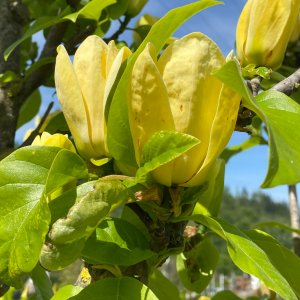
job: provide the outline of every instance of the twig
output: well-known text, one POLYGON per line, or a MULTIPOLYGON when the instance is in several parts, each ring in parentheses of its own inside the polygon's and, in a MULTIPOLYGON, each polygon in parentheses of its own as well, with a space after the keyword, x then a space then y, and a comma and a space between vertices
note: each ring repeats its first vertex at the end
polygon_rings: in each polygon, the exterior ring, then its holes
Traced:
MULTIPOLYGON (((290 185, 288 186, 289 196, 289 202, 290 214, 291 226, 294 228, 299 229, 300 227, 299 212, 297 194, 296 185, 290 185)), ((293 243, 293 247, 295 252, 299 257, 300 255, 300 235, 294 232, 292 234, 293 243)))
POLYGON ((30 145, 33 141, 37 135, 39 135, 40 132, 39 132, 41 128, 45 122, 54 104, 54 102, 50 102, 50 103, 47 108, 37 127, 32 131, 30 135, 19 147, 19 148, 30 145))
POLYGON ((131 19, 131 17, 127 16, 126 15, 124 20, 120 22, 120 26, 118 30, 113 34, 109 37, 104 39, 104 40, 106 43, 112 40, 117 40, 121 34, 125 31, 127 26, 129 23, 131 19))
POLYGON ((292 74, 288 77, 282 81, 278 83, 271 88, 273 90, 279 91, 287 95, 290 95, 296 91, 300 85, 300 68, 297 70, 292 74))

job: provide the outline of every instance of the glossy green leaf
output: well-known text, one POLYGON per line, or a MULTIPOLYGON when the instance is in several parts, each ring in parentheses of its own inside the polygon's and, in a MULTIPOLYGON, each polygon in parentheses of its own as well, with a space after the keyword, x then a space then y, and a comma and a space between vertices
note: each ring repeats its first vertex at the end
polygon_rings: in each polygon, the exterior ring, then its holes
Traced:
POLYGON ((209 175, 207 185, 206 183, 205 189, 194 192, 198 187, 193 187, 188 189, 184 191, 182 200, 184 204, 187 201, 184 199, 192 199, 195 197, 197 202, 211 215, 213 216, 217 216, 219 212, 222 203, 224 186, 225 165, 225 161, 221 159, 218 159, 215 164, 209 175))
MULTIPOLYGON (((230 224, 222 220, 203 215, 195 215, 190 218, 206 226, 216 233, 225 240, 226 239, 228 251, 233 262, 244 272, 254 275, 265 283, 269 288, 273 290, 279 295, 285 299, 290 300, 296 300, 298 299, 293 288, 295 284, 295 282, 286 277, 286 273, 282 266, 285 265, 291 269, 291 272, 297 272, 297 267, 290 262, 295 258, 289 254, 287 255, 282 254, 280 263, 275 263, 272 257, 273 257, 272 251, 277 252, 278 245, 272 245, 269 249, 260 246, 258 242, 249 235, 230 224)), ((299 281, 298 276, 294 279, 299 281)), ((300 282, 297 282, 298 286, 300 286, 300 282)))
POLYGON ((220 70, 216 74, 217 77, 236 91, 243 97, 243 102, 245 106, 252 110, 266 123, 269 137, 269 165, 267 175, 261 187, 271 187, 282 184, 293 184, 300 181, 300 171, 299 167, 300 161, 300 144, 296 141, 300 141, 300 131, 297 129, 300 128, 300 106, 286 95, 276 91, 269 91, 261 93, 254 98, 250 93, 242 77, 239 65, 234 61, 230 61, 220 70))
POLYGON ((300 296, 300 274, 298 271, 300 268, 300 259, 297 255, 287 248, 282 245, 274 238, 268 234, 259 230, 250 230, 245 232, 247 236, 251 238, 255 242, 268 256, 273 265, 277 268, 290 285, 292 289, 299 298, 300 296))
POLYGON ((38 59, 35 63, 31 64, 29 68, 25 70, 25 78, 26 78, 35 71, 39 69, 39 68, 48 64, 51 64, 55 62, 55 57, 46 57, 38 59))
POLYGON ((69 129, 63 114, 62 112, 58 112, 56 111, 48 116, 47 121, 46 127, 41 129, 51 134, 53 134, 57 132, 69 132, 69 129))
POLYGON ((299 167, 300 163, 300 144, 296 141, 300 141, 300 131, 297 129, 300 128, 300 105, 295 102, 287 96, 279 92, 273 91, 260 93, 256 98, 257 104, 263 112, 267 119, 267 123, 269 135, 269 167, 267 175, 261 187, 271 187, 282 184, 294 184, 300 181, 300 171, 299 167))
POLYGON ((68 182, 86 175, 87 171, 84 163, 81 158, 72 152, 67 150, 55 147, 35 146, 21 148, 17 150, 0 162, 0 238, 1 242, 0 249, 0 276, 1 280, 10 285, 17 285, 19 276, 25 273, 32 271, 38 261, 39 254, 47 232, 50 221, 50 213, 46 198, 47 196, 46 191, 51 191, 60 187, 68 182), (76 170, 63 176, 65 173, 64 165, 72 164, 76 170), (55 180, 55 178, 60 178, 60 180, 55 180), (60 159, 64 156, 64 160, 60 159), (56 163, 60 160, 60 164, 56 163), (80 175, 77 171, 81 171, 80 175))
POLYGON ((40 92, 37 88, 26 100, 21 107, 18 120, 17 127, 18 128, 33 119, 33 118, 39 111, 39 110, 41 103, 41 97, 40 92))
POLYGON ((37 299, 45 300, 49 300, 53 295, 52 286, 52 284, 48 275, 44 269, 38 264, 32 271, 30 276, 33 282, 35 288, 36 296, 37 294, 37 299))
POLYGON ((247 139, 241 143, 237 145, 231 146, 227 148, 222 152, 221 156, 227 163, 231 157, 237 154, 252 148, 258 145, 263 144, 264 144, 264 140, 259 136, 251 136, 251 137, 247 139))
POLYGON ((67 285, 58 290, 58 292, 50 299, 53 300, 65 300, 77 295, 83 288, 79 286, 67 285))
POLYGON ((4 52, 4 58, 6 61, 13 50, 25 40, 30 37, 34 34, 41 30, 48 28, 56 24, 69 20, 76 23, 77 18, 81 17, 82 18, 91 19, 97 21, 99 18, 103 9, 112 4, 116 2, 116 0, 92 0, 86 4, 83 8, 76 12, 70 14, 71 10, 68 5, 59 16, 43 16, 36 19, 34 23, 30 26, 23 36, 7 48, 4 52))
POLYGON ((155 294, 158 298, 158 299, 171 300, 180 300, 180 294, 178 289, 177 286, 168 279, 157 269, 150 275, 148 286, 155 294))
POLYGON ((52 224, 58 220, 60 218, 64 218, 68 213, 70 208, 84 196, 88 193, 92 191, 93 191, 94 187, 95 181, 91 181, 80 185, 76 187, 76 186, 65 191, 57 197, 53 199, 49 202, 49 206, 51 213, 51 222, 52 224))
POLYGON ((49 240, 43 247, 40 258, 41 264, 47 269, 55 270, 63 268, 75 260, 79 257, 84 246, 85 242, 103 220, 109 212, 113 204, 123 202, 128 198, 126 188, 119 180, 111 181, 100 180, 94 184, 93 191, 89 191, 91 187, 89 184, 85 184, 79 192, 79 196, 75 203, 70 209, 67 215, 57 220, 52 226, 49 236, 49 240))
POLYGON ((278 222, 272 221, 266 221, 261 223, 255 224, 254 228, 269 227, 274 227, 286 230, 292 232, 294 232, 300 235, 300 229, 297 229, 286 225, 278 222))
POLYGON ((134 54, 129 58, 127 66, 116 89, 110 108, 107 127, 108 133, 108 146, 110 154, 117 160, 132 166, 136 166, 136 163, 133 144, 131 136, 128 118, 128 110, 127 105, 128 101, 127 97, 128 93, 127 92, 129 85, 131 73, 135 62, 140 53, 141 53, 149 41, 154 45, 158 55, 168 38, 175 32, 178 27, 191 17, 202 10, 209 7, 221 3, 213 0, 202 0, 171 10, 154 25, 145 39, 134 54))
POLYGON ((82 255, 86 261, 93 264, 109 264, 125 266, 132 265, 149 258, 156 254, 150 250, 149 242, 140 230, 125 220, 116 218, 112 218, 104 221, 100 224, 95 233, 88 239, 84 249, 83 248, 82 255))
POLYGON ((108 6, 113 4, 116 3, 116 0, 91 0, 91 1, 87 3, 84 7, 77 12, 68 15, 64 17, 64 19, 68 19, 75 23, 78 17, 89 19, 93 20, 98 21, 102 12, 102 10, 108 6))
POLYGON ((150 289, 139 281, 133 278, 125 277, 121 277, 119 278, 107 278, 96 282, 91 284, 84 289, 77 295, 69 299, 72 300, 109 300, 107 299, 115 300, 119 299, 126 300, 159 300, 150 289))
POLYGON ((39 31, 54 25, 60 22, 61 22, 61 18, 56 16, 43 16, 39 18, 35 20, 35 21, 28 29, 23 35, 23 36, 8 47, 4 52, 4 59, 7 60, 9 56, 15 48, 28 38, 32 37, 31 36, 39 31))
POLYGON ((207 286, 210 282, 213 276, 215 270, 217 266, 219 255, 218 251, 208 238, 206 238, 193 248, 189 251, 184 252, 178 255, 176 264, 178 273, 181 280, 185 288, 189 290, 194 291, 201 293, 207 286))
POLYGON ((128 7, 128 0, 118 0, 114 2, 116 3, 107 7, 107 9, 108 13, 110 18, 114 19, 118 19, 119 18, 123 15, 124 15, 128 7))
POLYGON ((146 223, 143 223, 139 217, 130 207, 126 205, 123 210, 122 212, 121 219, 122 219, 128 222, 140 230, 149 242, 151 240, 151 236, 149 233, 149 231, 145 224, 146 223))
POLYGON ((142 179, 145 175, 154 170, 160 166, 165 164, 173 160, 200 143, 198 139, 192 136, 174 131, 161 131, 154 134, 146 143, 143 148, 142 153, 142 166, 138 170, 136 176, 137 180, 142 179))
POLYGON ((233 292, 225 290, 225 291, 220 292, 215 295, 210 299, 212 300, 242 300, 242 299, 233 293, 233 292))

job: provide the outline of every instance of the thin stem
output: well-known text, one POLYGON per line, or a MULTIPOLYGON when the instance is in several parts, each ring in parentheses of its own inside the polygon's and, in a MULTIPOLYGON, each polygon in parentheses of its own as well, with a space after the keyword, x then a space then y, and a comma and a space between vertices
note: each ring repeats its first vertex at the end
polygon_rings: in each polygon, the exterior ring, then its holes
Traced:
MULTIPOLYGON (((296 229, 300 229, 299 211, 298 204, 297 194, 296 185, 290 185, 288 186, 289 196, 289 202, 290 214, 291 226, 296 229)), ((300 236, 297 232, 292 232, 293 245, 295 253, 299 256, 300 256, 300 236)))

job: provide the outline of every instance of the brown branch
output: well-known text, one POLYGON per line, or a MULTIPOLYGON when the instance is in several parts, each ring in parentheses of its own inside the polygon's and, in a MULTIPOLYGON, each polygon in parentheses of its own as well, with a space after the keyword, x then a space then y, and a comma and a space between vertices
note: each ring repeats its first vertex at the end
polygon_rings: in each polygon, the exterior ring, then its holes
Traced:
MULTIPOLYGON (((290 215, 291 227, 295 228, 296 229, 300 229, 299 211, 298 204, 297 194, 296 185, 290 185, 288 186, 289 196, 289 201, 290 215)), ((300 255, 300 235, 297 233, 293 232, 292 235, 293 243, 293 247, 295 252, 299 257, 300 255)))
POLYGON ((127 26, 129 23, 131 19, 132 18, 126 15, 124 20, 120 22, 120 26, 118 30, 113 34, 109 37, 104 39, 105 42, 107 43, 112 40, 117 40, 121 34, 125 31, 127 26))
POLYGON ((279 91, 287 95, 290 95, 296 91, 300 85, 300 68, 297 70, 292 74, 288 77, 282 81, 278 83, 271 88, 273 90, 279 91))
MULTIPOLYGON (((50 63, 41 67, 35 71, 30 74, 24 84, 22 91, 22 95, 23 95, 22 99, 24 102, 26 98, 31 95, 32 92, 42 85, 49 76, 53 73, 54 63, 50 63)), ((39 59, 48 57, 52 57, 56 56, 56 49, 61 43, 68 26, 68 22, 64 22, 56 25, 51 28, 47 37, 47 39, 39 59)))

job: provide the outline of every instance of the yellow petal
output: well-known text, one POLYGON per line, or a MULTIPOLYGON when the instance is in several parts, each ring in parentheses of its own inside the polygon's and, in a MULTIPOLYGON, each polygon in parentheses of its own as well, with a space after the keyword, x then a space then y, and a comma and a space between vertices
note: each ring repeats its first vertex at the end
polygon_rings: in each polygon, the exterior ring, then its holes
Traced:
POLYGON ((72 65, 67 52, 63 46, 58 47, 58 54, 56 59, 55 74, 55 81, 57 93, 57 96, 61 105, 64 115, 70 129, 78 150, 84 157, 93 157, 94 153, 95 153, 91 145, 88 128, 89 119, 86 113, 86 109, 79 85, 72 65))
POLYGON ((103 103, 103 99, 106 80, 106 68, 107 46, 98 36, 93 35, 84 40, 76 52, 74 58, 74 68, 83 97, 87 107, 87 111, 90 122, 89 131, 92 146, 96 154, 94 158, 106 155, 104 140, 103 111, 104 110, 103 103))
MULTIPOLYGON (((119 52, 119 51, 116 46, 114 41, 113 40, 109 42, 107 46, 107 52, 106 69, 106 77, 107 77, 110 71, 111 67, 119 52)), ((127 49, 129 50, 128 47, 127 49)))
POLYGON ((63 148, 67 149, 75 153, 76 153, 76 151, 73 144, 72 143, 68 138, 67 135, 59 134, 54 134, 52 135, 47 132, 43 132, 41 136, 36 136, 36 137, 32 143, 32 145, 38 145, 51 146, 63 148))
POLYGON ((286 48, 296 22, 300 6, 299 0, 249 0, 246 4, 242 12, 237 28, 237 49, 238 57, 242 59, 242 64, 247 64, 252 63, 260 65, 264 65, 275 69, 279 67, 283 60, 286 48), (242 35, 240 33, 244 31, 248 33, 241 40, 242 35), (243 22, 246 18, 249 22, 243 22), (240 45, 242 42, 243 46, 240 45))
POLYGON ((112 87, 114 84, 121 66, 124 61, 131 55, 131 52, 129 48, 125 47, 122 47, 112 63, 108 72, 104 94, 103 105, 105 108, 106 102, 112 87))
POLYGON ((175 160, 172 181, 179 184, 188 181, 198 170, 205 157, 208 147, 211 128, 216 113, 221 86, 221 82, 215 78, 210 74, 224 64, 225 60, 220 50, 216 44, 206 36, 200 33, 192 33, 176 41, 169 46, 159 59, 158 66, 166 86, 173 116, 175 124, 176 131, 189 134, 198 138, 201 142, 200 144, 175 160))
POLYGON ((197 173, 190 181, 185 184, 185 186, 194 186, 199 185, 205 181, 208 174, 213 167, 215 162, 217 158, 221 153, 224 149, 228 142, 234 130, 235 125, 240 104, 240 96, 229 88, 227 86, 223 85, 220 96, 218 106, 217 112, 213 122, 211 133, 210 137, 208 150, 204 161, 201 167, 197 173))
MULTIPOLYGON (((133 140, 137 162, 140 164, 140 157, 142 149, 146 141, 156 132, 162 130, 173 130, 175 129, 166 89, 156 65, 156 58, 151 44, 148 44, 138 58, 133 68, 131 80, 131 87, 129 93, 129 119, 133 140)), ((171 174, 172 164, 168 164, 168 166, 163 166, 153 173, 157 181, 166 185, 171 185, 171 174)))

